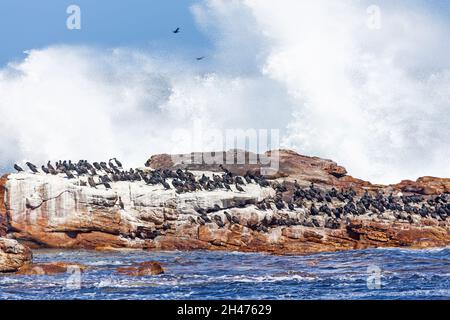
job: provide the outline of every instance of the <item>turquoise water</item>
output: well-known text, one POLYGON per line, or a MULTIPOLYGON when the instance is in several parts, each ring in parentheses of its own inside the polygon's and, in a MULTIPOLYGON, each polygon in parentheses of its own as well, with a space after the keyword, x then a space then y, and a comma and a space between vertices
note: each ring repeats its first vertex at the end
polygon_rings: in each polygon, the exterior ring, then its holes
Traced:
POLYGON ((0 299, 450 299, 450 248, 425 250, 379 249, 308 255, 304 256, 275 256, 263 254, 233 253, 196 251, 192 252, 154 252, 148 251, 114 252, 44 250, 34 252, 34 262, 45 262, 64 261, 81 263, 91 267, 79 276, 76 270, 69 273, 51 276, 18 276, 14 275, 0 276, 0 299), (117 274, 116 268, 138 262, 158 260, 167 272, 163 275, 143 277, 132 277, 117 274))

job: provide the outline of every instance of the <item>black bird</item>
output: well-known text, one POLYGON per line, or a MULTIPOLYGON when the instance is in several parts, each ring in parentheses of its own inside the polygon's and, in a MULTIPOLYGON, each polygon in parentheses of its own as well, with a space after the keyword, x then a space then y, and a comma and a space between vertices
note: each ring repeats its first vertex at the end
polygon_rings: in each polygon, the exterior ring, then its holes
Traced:
POLYGON ((30 169, 33 173, 38 173, 37 167, 33 164, 29 162, 26 162, 26 164, 30 169))
POLYGON ((124 207, 124 204, 121 198, 121 197, 118 198, 119 206, 123 211, 124 207))
POLYGON ((92 177, 88 177, 88 182, 90 186, 90 187, 95 188, 96 188, 96 184, 93 178, 92 177))
POLYGON ((200 217, 197 217, 197 222, 201 225, 205 225, 205 221, 200 217))
POLYGON ((197 57, 196 60, 199 61, 203 60, 205 57, 203 56, 201 57, 197 57))
POLYGON ((236 183, 235 185, 236 189, 240 192, 245 192, 245 191, 241 186, 236 183))
POLYGON ((201 216, 203 220, 207 223, 211 223, 212 222, 210 218, 205 214, 201 216))
POLYGON ((171 31, 175 34, 176 34, 180 32, 180 28, 178 27, 173 31, 171 31))
POLYGON ((161 182, 165 189, 167 190, 171 189, 170 184, 169 186, 169 182, 168 184, 165 180, 162 180, 161 182))
POLYGON ((49 174, 50 173, 49 169, 47 169, 43 164, 41 167, 42 171, 46 174, 49 174))
POLYGON ((310 214, 315 216, 318 215, 319 215, 319 211, 314 205, 313 203, 310 209, 310 214))
POLYGON ((232 222, 232 217, 226 210, 224 213, 227 219, 231 224, 232 222))
POLYGON ((114 162, 113 164, 111 160, 114 160, 112 159, 111 158, 108 162, 108 164, 111 169, 115 169, 116 167, 114 164, 114 162))
POLYGON ((94 162, 93 165, 95 169, 101 171, 102 169, 102 168, 99 164, 98 162, 94 162))
POLYGON ((105 162, 101 162, 100 164, 101 170, 102 168, 105 172, 109 173, 112 173, 112 171, 110 170, 105 162))
POLYGON ((70 171, 66 170, 64 171, 68 179, 75 179, 75 177, 70 171))
POLYGON ((113 158, 113 159, 116 163, 119 168, 123 168, 122 163, 118 160, 116 159, 118 158, 113 158))
POLYGON ((23 172, 24 171, 21 167, 16 164, 14 165, 14 169, 18 171, 19 172, 23 172))
POLYGON ((48 168, 50 172, 55 171, 55 169, 52 165, 50 161, 49 160, 47 164, 47 168, 48 168))
POLYGON ((245 184, 243 180, 240 176, 237 176, 235 180, 236 184, 238 184, 245 185, 245 184))
POLYGON ((189 216, 188 219, 191 223, 192 224, 196 224, 196 220, 191 216, 189 216))
POLYGON ((112 182, 110 178, 106 175, 102 176, 100 176, 101 181, 104 183, 106 182, 107 183, 112 182))
POLYGON ((215 214, 214 219, 217 225, 221 228, 223 228, 225 225, 220 216, 216 215, 215 214))

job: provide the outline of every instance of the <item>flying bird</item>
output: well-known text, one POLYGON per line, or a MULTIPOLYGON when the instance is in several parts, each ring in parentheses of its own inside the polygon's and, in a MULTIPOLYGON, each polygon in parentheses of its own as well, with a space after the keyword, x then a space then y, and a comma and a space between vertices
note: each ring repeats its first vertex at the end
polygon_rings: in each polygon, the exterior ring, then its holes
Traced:
POLYGON ((196 60, 199 61, 203 60, 205 57, 203 56, 201 57, 197 57, 196 60))
POLYGON ((180 28, 179 27, 177 28, 172 32, 175 34, 179 33, 180 32, 180 28))

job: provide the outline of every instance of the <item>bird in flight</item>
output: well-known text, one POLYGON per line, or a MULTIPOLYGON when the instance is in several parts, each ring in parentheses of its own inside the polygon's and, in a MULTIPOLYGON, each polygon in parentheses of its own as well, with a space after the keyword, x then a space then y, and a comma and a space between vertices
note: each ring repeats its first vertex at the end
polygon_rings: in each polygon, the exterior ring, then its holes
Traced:
POLYGON ((197 61, 200 61, 204 59, 206 57, 203 56, 201 57, 196 58, 197 61))
POLYGON ((172 32, 175 34, 179 33, 180 32, 180 28, 179 27, 177 28, 172 32))

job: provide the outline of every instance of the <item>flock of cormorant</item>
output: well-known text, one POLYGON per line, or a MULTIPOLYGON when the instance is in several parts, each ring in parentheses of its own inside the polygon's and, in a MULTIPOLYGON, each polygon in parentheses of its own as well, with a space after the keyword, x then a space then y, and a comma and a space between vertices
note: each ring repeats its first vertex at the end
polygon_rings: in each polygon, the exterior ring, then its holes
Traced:
MULTIPOLYGON (((275 196, 269 197, 253 204, 261 211, 273 210, 279 213, 270 217, 266 217, 256 225, 246 225, 252 229, 265 232, 271 227, 278 226, 304 225, 314 227, 339 228, 341 221, 346 218, 367 215, 381 218, 386 211, 396 219, 414 223, 413 215, 445 221, 450 217, 450 204, 448 193, 432 197, 426 197, 417 194, 401 195, 385 194, 381 191, 371 194, 366 191, 361 197, 352 189, 338 191, 334 188, 327 190, 321 190, 312 183, 309 187, 302 187, 297 182, 291 183, 275 181, 270 182, 260 174, 248 172, 243 176, 235 175, 220 164, 221 174, 212 173, 212 177, 206 176, 197 177, 191 172, 186 169, 145 171, 141 169, 134 169, 124 170, 121 162, 114 157, 107 162, 96 162, 90 163, 86 160, 81 160, 75 163, 71 161, 58 161, 53 165, 50 161, 39 169, 30 162, 25 163, 32 172, 53 175, 64 174, 67 179, 85 176, 90 187, 95 188, 101 185, 107 189, 111 189, 111 183, 123 181, 131 182, 142 181, 148 185, 156 185, 161 184, 166 190, 173 189, 178 193, 221 190, 243 192, 246 185, 254 183, 263 188, 274 188, 275 196), (303 219, 282 213, 300 211, 303 213, 303 219), (324 216, 325 221, 323 226, 313 217, 324 216)), ((219 215, 208 215, 227 209, 216 205, 210 209, 199 208, 195 211, 200 215, 195 219, 191 215, 189 219, 192 223, 203 224, 214 222, 221 228, 226 224, 219 215)), ((224 215, 230 224, 240 224, 240 219, 224 210, 224 215)), ((13 167, 19 172, 25 171, 17 164, 13 167)))
MULTIPOLYGON (((271 185, 276 191, 275 197, 265 199, 255 204, 258 209, 262 211, 278 209, 277 214, 265 216, 261 221, 254 223, 247 222, 246 226, 253 230, 266 232, 272 227, 301 225, 311 227, 323 227, 331 229, 337 229, 341 227, 341 222, 348 218, 366 215, 378 217, 388 211, 396 219, 414 223, 413 214, 417 215, 423 218, 430 218, 445 221, 450 217, 450 205, 448 194, 443 194, 426 199, 418 194, 395 196, 391 193, 387 196, 381 191, 372 196, 366 191, 363 196, 358 198, 357 193, 352 189, 339 191, 334 188, 327 191, 323 191, 315 187, 313 183, 307 188, 303 188, 295 181, 293 189, 288 187, 283 183, 275 182, 271 185), (303 212, 301 216, 287 214, 287 212, 299 211, 303 212), (324 217, 321 222, 317 217, 324 217)), ((204 209, 202 208, 196 209, 200 216, 195 219, 191 216, 189 220, 193 223, 204 224, 214 222, 221 228, 225 225, 219 215, 214 215, 212 221, 208 214, 223 210, 216 204, 213 208, 204 209)), ((225 217, 230 224, 241 224, 240 219, 226 211, 224 212, 225 217)))
MULTIPOLYGON (((339 221, 343 218, 367 215, 377 217, 381 217, 385 212, 389 212, 396 220, 402 220, 414 223, 413 215, 417 215, 423 218, 431 218, 443 221, 450 217, 450 203, 448 194, 442 194, 437 196, 425 198, 426 197, 416 194, 404 195, 402 194, 394 196, 393 192, 387 195, 382 191, 378 191, 372 195, 366 191, 363 195, 358 197, 357 193, 352 189, 338 191, 334 187, 329 190, 323 191, 315 187, 313 183, 307 188, 302 188, 295 180, 293 188, 289 191, 285 184, 275 182, 273 186, 276 191, 276 195, 273 201, 274 206, 279 210, 286 209, 293 211, 300 207, 305 213, 305 219, 302 224, 309 224, 312 226, 318 226, 316 220, 306 218, 317 216, 323 216, 327 217, 325 226, 331 228, 335 228, 339 227, 339 221), (287 196, 283 196, 285 192, 290 192, 287 196), (282 200, 288 198, 287 202, 282 200)), ((261 201, 263 202, 257 204, 258 209, 262 210, 271 209, 266 200, 261 201)), ((298 224, 300 221, 291 218, 281 222, 281 224, 293 225, 298 224)), ((280 224, 280 221, 276 221, 275 224, 280 224)))
MULTIPOLYGON (((245 184, 255 183, 263 187, 270 187, 269 183, 264 177, 259 174, 253 174, 249 172, 243 177, 234 175, 229 171, 221 166, 224 171, 224 174, 213 174, 212 178, 203 174, 200 178, 196 178, 193 173, 185 169, 169 170, 169 169, 149 171, 145 171, 141 169, 134 169, 124 170, 121 162, 114 157, 107 162, 96 162, 90 163, 86 160, 80 160, 75 163, 70 160, 59 161, 52 165, 51 161, 41 167, 42 173, 52 175, 65 174, 66 178, 71 179, 75 179, 76 177, 87 176, 87 181, 90 187, 95 188, 101 184, 107 189, 111 189, 111 182, 127 181, 130 182, 139 181, 143 181, 148 185, 156 185, 160 184, 167 190, 174 188, 177 193, 182 193, 199 191, 203 190, 208 191, 213 191, 217 189, 224 189, 232 192, 232 186, 239 192, 245 192, 244 188, 245 184)), ((38 167, 30 162, 25 162, 32 173, 40 173, 38 167)), ((15 164, 14 168, 19 172, 25 171, 19 165, 15 164)))

